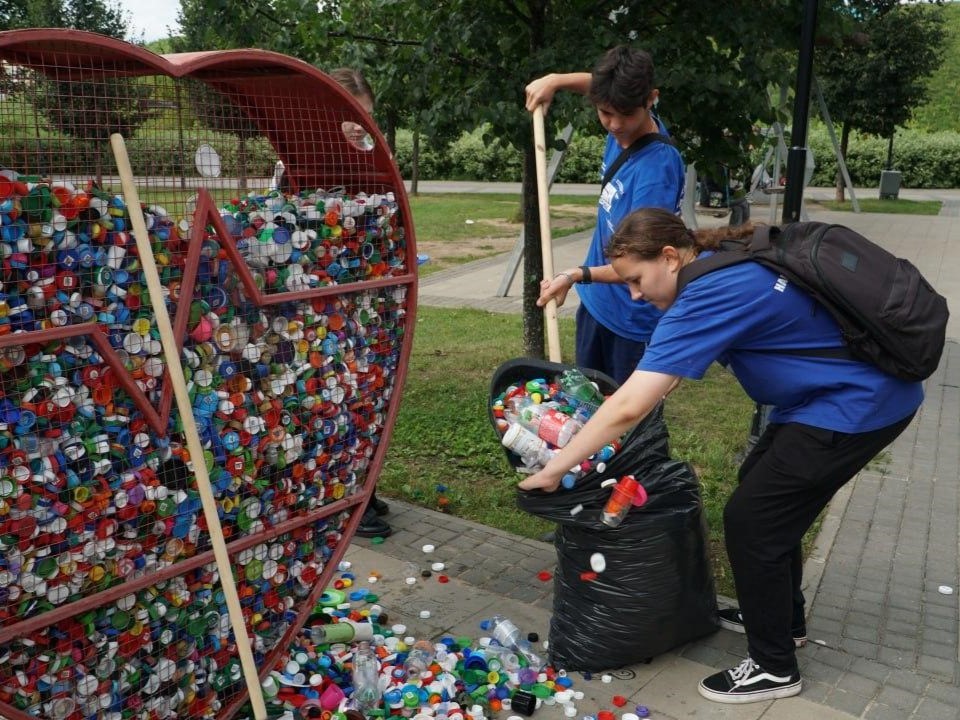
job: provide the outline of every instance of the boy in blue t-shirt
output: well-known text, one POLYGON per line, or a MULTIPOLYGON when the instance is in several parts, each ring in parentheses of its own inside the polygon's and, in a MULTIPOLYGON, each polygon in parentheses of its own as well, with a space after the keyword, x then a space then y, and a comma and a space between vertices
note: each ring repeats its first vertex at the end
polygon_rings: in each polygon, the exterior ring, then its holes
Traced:
POLYGON ((690 282, 678 296, 678 273, 683 267, 716 250, 724 239, 751 237, 752 225, 690 232, 679 217, 656 208, 632 212, 618 228, 607 249, 612 267, 636 300, 643 299, 665 311, 636 370, 561 451, 539 472, 520 482, 519 488, 555 491, 565 473, 641 420, 685 377, 699 379, 714 360, 727 366, 753 400, 773 407, 768 426, 739 469, 739 483, 724 508, 725 541, 741 608, 720 612, 720 624, 746 634, 749 656, 738 666, 702 679, 698 691, 708 699, 729 704, 769 700, 798 694, 803 687, 794 650, 806 642, 800 540, 836 492, 906 428, 923 400, 922 383, 899 379, 860 359, 805 356, 803 350, 844 347, 840 326, 812 296, 772 270, 750 261, 709 272, 690 282))
MULTIPOLYGON (((661 313, 649 304, 633 302, 626 287, 620 283, 605 259, 604 250, 617 225, 631 211, 645 207, 658 207, 679 214, 684 185, 684 165, 679 152, 670 144, 658 141, 649 144, 628 157, 601 191, 596 228, 584 264, 561 272, 541 284, 542 293, 546 291, 561 305, 573 284, 577 283, 580 306, 577 313, 576 348, 576 365, 601 371, 621 384, 629 377, 642 355, 661 313)), ((638 139, 650 133, 666 135, 667 131, 652 111, 660 92, 655 88, 653 61, 647 52, 620 46, 607 52, 590 73, 550 74, 533 81, 526 88, 526 108, 532 112, 540 104, 546 110, 556 91, 563 89, 587 95, 596 108, 601 124, 608 133, 600 173, 601 178, 622 153, 638 139)))

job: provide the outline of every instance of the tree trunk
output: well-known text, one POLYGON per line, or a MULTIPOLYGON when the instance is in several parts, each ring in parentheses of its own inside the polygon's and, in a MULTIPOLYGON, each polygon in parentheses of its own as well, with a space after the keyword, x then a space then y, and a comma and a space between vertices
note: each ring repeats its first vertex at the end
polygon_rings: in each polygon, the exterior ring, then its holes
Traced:
POLYGON ((539 284, 543 274, 543 267, 536 171, 536 156, 531 136, 530 143, 525 147, 522 184, 522 202, 525 242, 522 280, 523 298, 523 342, 524 354, 530 357, 544 358, 544 333, 545 327, 543 310, 535 305, 539 294, 539 284))
MULTIPOLYGON (((849 123, 845 121, 842 126, 840 145, 840 154, 845 160, 848 156, 848 149, 849 139, 851 131, 851 127, 849 123)), ((835 198, 837 202, 844 202, 845 198, 845 190, 843 178, 838 166, 836 181, 836 189, 835 198)))
POLYGON ((390 152, 394 157, 396 154, 396 134, 398 121, 396 113, 392 112, 388 112, 386 119, 386 130, 385 135, 390 152))
POLYGON ((412 137, 411 190, 411 195, 418 196, 419 169, 420 134, 418 129, 414 129, 412 137))

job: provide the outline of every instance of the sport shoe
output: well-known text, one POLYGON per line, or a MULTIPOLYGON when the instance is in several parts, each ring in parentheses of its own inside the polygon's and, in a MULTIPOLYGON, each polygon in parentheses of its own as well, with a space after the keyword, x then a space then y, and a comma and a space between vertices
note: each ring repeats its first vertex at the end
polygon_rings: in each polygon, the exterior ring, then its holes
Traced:
POLYGON ((392 528, 383 519, 378 516, 373 508, 367 507, 355 532, 355 535, 361 537, 379 537, 386 538, 392 534, 392 528))
POLYGON ((799 694, 802 688, 802 681, 799 674, 795 672, 786 676, 777 676, 765 671, 749 657, 734 668, 717 673, 704 679, 699 683, 698 690, 703 697, 720 703, 738 704, 770 700, 789 697, 799 694))
MULTIPOLYGON (((738 608, 726 608, 718 611, 718 616, 719 624, 725 628, 741 634, 745 634, 745 630, 741 613, 738 608)), ((807 642, 807 636, 805 627, 793 628, 791 632, 795 643, 795 647, 800 648, 805 646, 807 642)))

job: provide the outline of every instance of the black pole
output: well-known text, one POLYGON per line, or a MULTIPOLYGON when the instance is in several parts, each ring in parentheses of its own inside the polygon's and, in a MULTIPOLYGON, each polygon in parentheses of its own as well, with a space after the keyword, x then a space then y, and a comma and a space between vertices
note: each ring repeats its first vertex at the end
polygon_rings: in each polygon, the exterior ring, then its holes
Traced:
POLYGON ((887 170, 892 170, 893 147, 895 131, 892 131, 888 143, 888 149, 886 167, 887 170))
POLYGON ((791 134, 791 146, 788 152, 786 183, 782 220, 784 224, 799 221, 802 203, 804 178, 807 152, 806 143, 812 77, 814 46, 814 37, 817 21, 818 0, 804 0, 804 4, 798 62, 796 91, 791 134))

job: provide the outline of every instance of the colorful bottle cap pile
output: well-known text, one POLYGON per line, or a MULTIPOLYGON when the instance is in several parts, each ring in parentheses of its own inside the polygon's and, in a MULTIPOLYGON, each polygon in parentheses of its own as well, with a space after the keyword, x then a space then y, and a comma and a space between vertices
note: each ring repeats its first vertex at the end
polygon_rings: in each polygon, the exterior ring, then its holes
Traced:
POLYGON ((47 181, 4 170, 0 191, 0 652, 0 699, 42 717, 87 718, 96 704, 112 713, 123 695, 122 717, 203 716, 188 708, 223 705, 218 686, 236 688, 236 664, 196 484, 190 466, 201 461, 208 470, 224 535, 233 548, 234 571, 250 626, 262 654, 273 648, 295 605, 308 596, 341 539, 346 515, 326 507, 362 490, 377 452, 407 334, 407 283, 381 283, 406 274, 414 264, 393 193, 310 192, 296 196, 252 195, 219 208, 175 218, 156 204, 143 208, 154 256, 157 262, 204 451, 203 458, 189 458, 152 308, 160 299, 149 296, 124 200, 89 181, 47 181), (71 603, 88 599, 87 620, 62 621, 71 603), (33 619, 25 635, 18 624, 33 619))
MULTIPOLYGON (((585 695, 574 687, 574 677, 549 665, 538 671, 528 666, 523 656, 509 652, 494 639, 490 619, 480 623, 480 637, 441 637, 433 642, 406 636, 406 626, 390 624, 384 609, 366 588, 357 588, 352 574, 344 571, 337 580, 353 590, 348 593, 330 588, 305 628, 299 632, 264 683, 269 712, 296 719, 325 717, 329 720, 351 720, 359 705, 353 675, 353 660, 362 644, 355 641, 323 643, 323 631, 332 623, 371 624, 369 644, 376 656, 379 673, 377 700, 371 707, 363 707, 362 716, 369 718, 397 716, 421 718, 442 717, 473 720, 519 713, 529 716, 535 707, 545 704, 560 707, 566 717, 594 717, 577 709, 585 695), (412 672, 409 657, 426 651, 427 662, 412 672)), ((623 707, 619 696, 610 696, 614 706, 623 707)), ((601 710, 614 717, 610 710, 601 710)))

